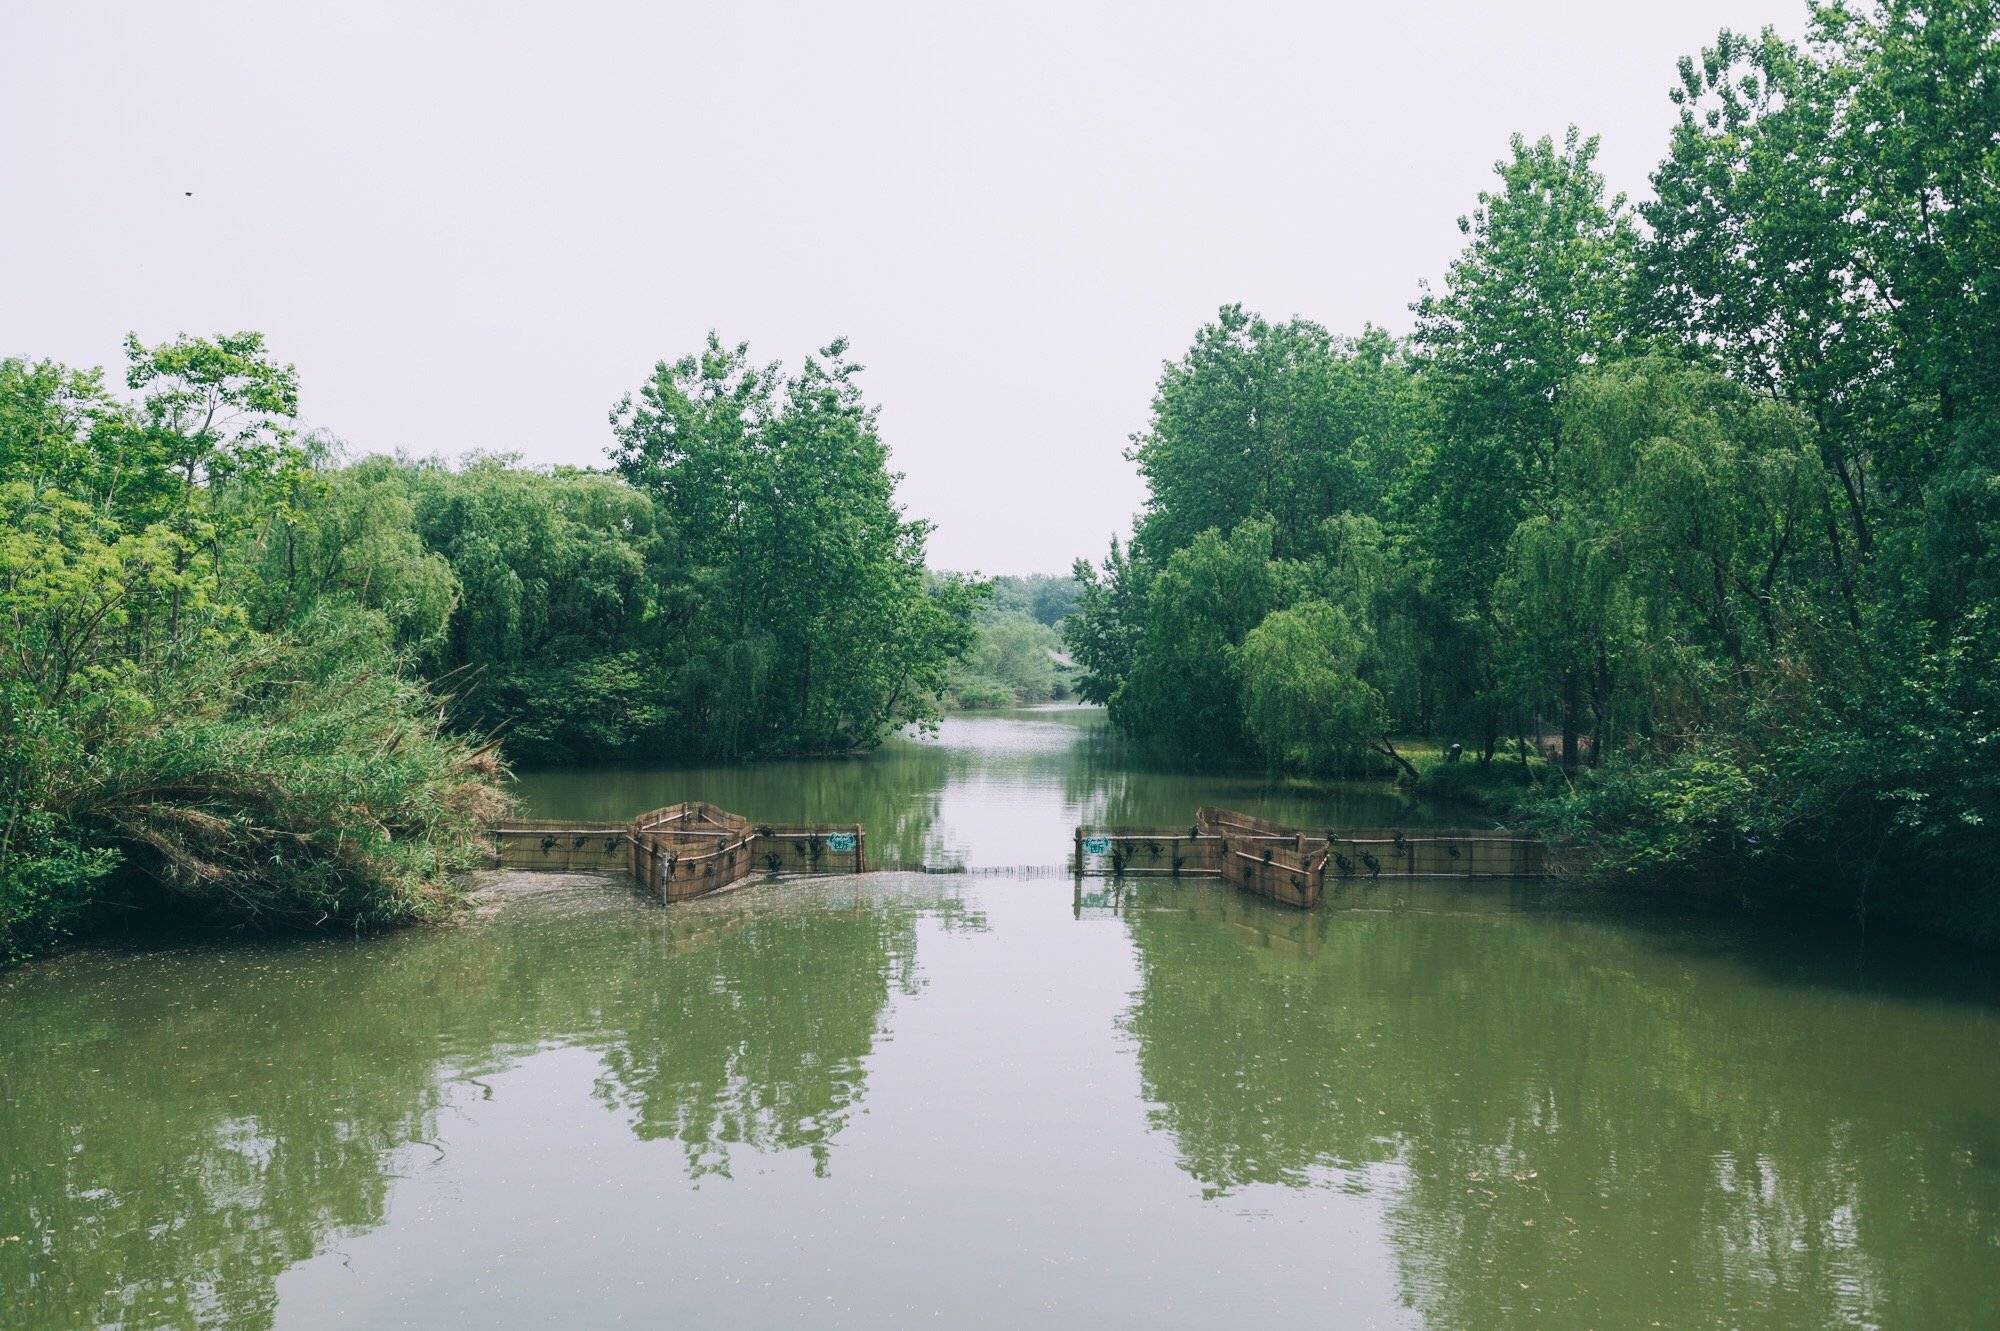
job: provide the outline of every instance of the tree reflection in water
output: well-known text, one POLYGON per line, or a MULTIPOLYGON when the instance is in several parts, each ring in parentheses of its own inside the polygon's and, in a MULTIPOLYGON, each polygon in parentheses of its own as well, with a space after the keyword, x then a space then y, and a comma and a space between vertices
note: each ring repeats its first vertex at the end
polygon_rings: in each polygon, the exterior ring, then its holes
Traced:
POLYGON ((829 1167, 829 1145, 861 1098, 863 1071, 892 990, 910 991, 916 983, 914 914, 856 897, 848 908, 774 912, 733 907, 726 913, 688 925, 666 944, 667 964, 631 992, 619 1037, 605 1046, 599 1098, 627 1113, 641 1140, 671 1139, 683 1144, 691 1177, 729 1174, 729 1147, 739 1145, 765 1152, 807 1149, 822 1177, 829 1167))
POLYGON ((1825 941, 1729 950, 1699 925, 1644 928, 1465 904, 1413 921, 1393 910, 1335 910, 1304 916, 1210 889, 1143 885, 1122 900, 1142 979, 1127 1017, 1155 1126, 1173 1136, 1181 1166, 1212 1197, 1260 1185, 1384 1190, 1405 1297, 1432 1327, 1942 1324, 1963 1316, 1970 1273, 1991 1265, 2000 1237, 1995 1201, 1996 1123, 1989 1047, 1996 1023, 1984 1002, 1937 1001, 1940 978, 1894 964, 1863 974, 1826 961, 1825 941), (1893 1087, 1923 1086, 1923 1121, 1893 1087))
POLYGON ((807 1152, 816 1172, 832 1168, 832 1145, 863 1093, 864 1064, 893 993, 918 985, 914 942, 920 917, 975 930, 981 920, 933 883, 906 887, 827 884, 757 901, 729 897, 665 913, 598 885, 549 897, 480 925, 379 939, 287 945, 236 942, 129 954, 79 953, 0 980, 0 1326, 125 1325, 258 1327, 272 1323, 277 1275, 351 1234, 379 1226, 396 1172, 436 1162, 440 1112, 458 1082, 479 1081, 544 1048, 588 1047, 604 1061, 597 1094, 644 1138, 682 1142, 691 1175, 727 1174, 730 1148, 807 1152))
MULTIPOLYGON (((549 1262, 591 1261, 609 1235, 602 1292, 662 1275, 655 1250, 615 1248, 634 1229, 667 1237, 711 1314, 729 1312, 745 1277, 776 1286, 763 1309, 818 1308, 832 1267, 884 1318, 916 1292, 915 1259, 940 1306, 996 1264, 1023 1284, 1020 1307, 1050 1296, 1160 1312, 1159 1291, 1284 1322, 1414 1318, 1444 1328, 2000 1324, 2000 1135, 1989 1056, 2000 1036, 1990 980, 1956 981, 1940 961, 1834 963, 1828 941, 1729 944, 1711 927, 1600 920, 1532 908, 1532 894, 1514 889, 1352 884, 1327 912, 1289 913, 1212 884, 893 876, 737 892, 663 911, 606 884, 543 892, 464 928, 307 945, 235 944, 65 957, 0 979, 0 1325, 265 1326, 276 1318, 279 1275, 324 1253, 315 1293, 384 1281, 378 1313, 446 1285, 482 1311, 525 1313, 477 1282, 518 1273, 479 1245, 511 1230, 564 1237, 549 1262), (994 1067, 1038 1085, 1050 1102, 1009 1103, 994 1067), (541 1183, 534 1218, 510 1213, 516 1178, 541 1183), (939 930, 981 931, 977 946, 937 946, 939 930), (781 1229, 796 1246, 775 1257, 755 1245, 781 1229), (351 1249, 359 1285, 324 1268, 351 1249), (935 979, 922 1007, 898 1004, 935 979)), ((544 1267, 537 1313, 567 1297, 544 1267)), ((294 1301, 284 1311, 310 1325, 335 1313, 294 1301)))

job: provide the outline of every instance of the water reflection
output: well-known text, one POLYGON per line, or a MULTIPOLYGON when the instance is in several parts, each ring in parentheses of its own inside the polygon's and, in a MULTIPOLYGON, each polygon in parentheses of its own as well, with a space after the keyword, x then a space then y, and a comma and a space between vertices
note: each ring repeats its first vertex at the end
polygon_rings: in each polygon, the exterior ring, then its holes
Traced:
POLYGON ((1124 915, 1142 977, 1127 1017, 1155 1125, 1173 1137, 1180 1166, 1212 1197, 1266 1185, 1384 1192, 1405 1299, 1436 1327, 1970 1325, 2000 1316, 2000 1123, 1991 1055, 2000 1026, 1990 1005, 1942 1002, 1905 956, 1826 962, 1824 951, 1769 939, 1727 946, 1702 925, 1626 925, 1524 912, 1453 889, 1450 911, 1337 910, 1306 917, 1208 890, 1152 884, 1096 904, 1124 915))
POLYGON ((1257 774, 1207 775, 1149 766, 1118 739, 1096 707, 1054 706, 949 716, 932 739, 898 738, 870 754, 828 762, 777 762, 746 765, 570 770, 523 774, 518 784, 523 800, 536 817, 619 820, 646 808, 684 799, 707 799, 761 821, 862 821, 868 828, 871 864, 907 867, 1051 867, 1061 865, 1079 822, 1178 827, 1203 805, 1227 805, 1308 826, 1417 826, 1481 820, 1464 810, 1444 810, 1409 799, 1387 783, 1290 782, 1257 774))
POLYGON ((900 741, 873 753, 844 758, 711 766, 590 768, 524 773, 516 784, 525 808, 535 817, 621 822, 641 811, 684 800, 706 800, 746 816, 754 822, 861 822, 867 827, 870 859, 874 865, 935 862, 942 851, 938 827, 941 794, 973 768, 973 753, 962 747, 900 741))
POLYGON ((863 1061, 872 1048, 891 990, 909 991, 915 980, 913 912, 860 898, 841 908, 806 910, 728 902, 709 919, 678 929, 642 986, 620 993, 619 1034, 604 1044, 605 1072, 599 1098, 626 1113, 641 1140, 671 1139, 683 1145, 690 1176, 728 1175, 732 1145, 768 1152, 806 1149, 821 1177, 828 1171, 830 1143, 845 1125, 863 1093, 863 1061))
MULTIPOLYGON (((243 943, 73 955, 0 977, 0 1325, 602 1324, 674 1313, 695 1322, 1220 1324, 1484 1327, 2000 1325, 2000 1011, 1991 974, 1866 943, 1757 937, 1684 922, 1591 918, 1518 884, 1351 883, 1319 914, 1288 912, 1214 884, 998 876, 887 876, 749 889, 663 910, 613 882, 530 891, 459 928, 293 946, 243 943)), ((1038 712, 949 725, 939 741, 859 762, 712 771, 687 790, 688 774, 572 776, 568 812, 601 816, 688 795, 721 800, 760 818, 854 816, 913 853, 993 864, 1058 858, 1078 818, 1169 823, 1199 803, 1234 803, 1305 822, 1423 817, 1382 790, 1300 788, 1126 769, 1090 714, 1038 712)))
POLYGON ((815 1173, 829 1172, 833 1145, 864 1091, 865 1061, 892 994, 914 987, 917 919, 977 930, 979 916, 931 887, 867 889, 830 884, 754 903, 744 896, 665 913, 598 886, 515 905, 481 925, 367 941, 284 946, 250 944, 72 956, 7 977, 0 996, 0 1325, 264 1326, 273 1319, 276 1276, 337 1238, 378 1226, 403 1153, 433 1162, 441 1109, 457 1082, 476 1084, 544 1048, 584 1047, 602 1059, 596 1093, 641 1139, 679 1142, 690 1178, 729 1174, 732 1148, 806 1154, 815 1173))

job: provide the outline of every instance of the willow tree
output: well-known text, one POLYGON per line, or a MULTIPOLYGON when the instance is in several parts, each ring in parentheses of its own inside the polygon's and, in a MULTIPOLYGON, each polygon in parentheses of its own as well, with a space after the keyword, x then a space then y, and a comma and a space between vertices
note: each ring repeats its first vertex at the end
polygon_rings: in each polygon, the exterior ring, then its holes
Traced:
POLYGON ((1443 690, 1480 721, 1489 754, 1501 715, 1492 594, 1516 525, 1534 513, 1548 513, 1557 496, 1561 405, 1570 382, 1585 369, 1622 354, 1630 340, 1632 278, 1639 239, 1623 195, 1610 195, 1595 162, 1599 142, 1571 128, 1563 140, 1512 138, 1509 157, 1495 164, 1500 188, 1480 193, 1476 209, 1458 222, 1468 241, 1438 290, 1427 289, 1415 306, 1416 333, 1436 414, 1434 430, 1406 489, 1423 587, 1439 605, 1428 617, 1442 626, 1443 690))
POLYGON ((1309 600, 1267 615, 1246 637, 1236 657, 1246 729, 1273 765, 1325 772, 1362 772, 1371 751, 1396 756, 1383 738, 1387 720, 1381 696, 1359 673, 1366 640, 1341 609, 1323 600, 1309 600))

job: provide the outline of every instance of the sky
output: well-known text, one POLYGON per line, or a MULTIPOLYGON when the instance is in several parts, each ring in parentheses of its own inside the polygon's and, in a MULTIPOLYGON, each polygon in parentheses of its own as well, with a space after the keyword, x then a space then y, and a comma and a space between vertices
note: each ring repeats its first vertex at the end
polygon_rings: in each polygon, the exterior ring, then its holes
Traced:
POLYGON ((1599 133, 1609 183, 1639 199, 1667 140, 1675 63, 1725 28, 1800 30, 1805 0, 1374 3, 640 3, 103 3, 17 0, 0 23, 1 354, 118 367, 122 340, 258 328, 301 375, 303 417, 359 453, 515 452, 531 463, 604 464, 609 408, 663 360, 697 349, 711 328, 765 360, 793 362, 839 335, 850 338, 911 514, 933 522, 932 565, 991 573, 1060 572, 1127 529, 1144 491, 1125 454, 1162 369, 1225 302, 1357 333, 1368 321, 1403 333, 1421 279, 1438 280, 1464 240, 1456 229, 1513 134, 1599 133))

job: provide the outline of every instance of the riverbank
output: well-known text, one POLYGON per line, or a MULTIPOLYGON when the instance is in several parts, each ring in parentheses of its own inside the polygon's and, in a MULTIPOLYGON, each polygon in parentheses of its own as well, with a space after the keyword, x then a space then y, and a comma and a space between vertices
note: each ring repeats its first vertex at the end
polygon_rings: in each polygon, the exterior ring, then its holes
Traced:
POLYGON ((1465 751, 1455 760, 1448 756, 1445 745, 1436 739, 1403 737, 1391 741, 1395 749, 1417 770, 1414 779, 1400 769, 1397 774, 1412 792, 1424 798, 1478 809, 1502 820, 1519 815, 1548 783, 1562 781, 1560 769, 1535 755, 1522 756, 1502 748, 1487 762, 1465 751))

